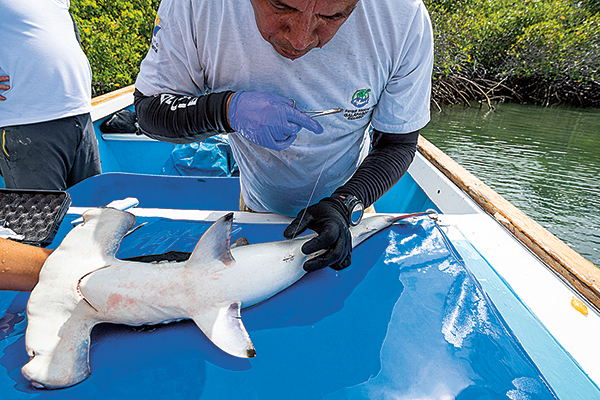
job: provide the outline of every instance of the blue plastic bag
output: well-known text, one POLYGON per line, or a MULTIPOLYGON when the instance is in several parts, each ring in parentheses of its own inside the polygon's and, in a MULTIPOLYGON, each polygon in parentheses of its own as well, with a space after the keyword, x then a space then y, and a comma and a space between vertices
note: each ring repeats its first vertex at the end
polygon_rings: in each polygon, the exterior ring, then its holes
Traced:
POLYGON ((216 176, 229 177, 238 175, 238 168, 231 151, 230 145, 226 137, 218 136, 213 136, 202 141, 189 144, 177 145, 172 152, 170 157, 161 170, 161 175, 194 176, 216 176))

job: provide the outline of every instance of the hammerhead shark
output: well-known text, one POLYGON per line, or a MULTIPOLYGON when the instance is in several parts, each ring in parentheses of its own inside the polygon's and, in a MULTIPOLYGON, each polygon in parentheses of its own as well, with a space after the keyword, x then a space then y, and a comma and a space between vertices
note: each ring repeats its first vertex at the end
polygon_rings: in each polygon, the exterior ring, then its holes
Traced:
MULTIPOLYGON (((32 292, 27 307, 28 325, 26 331, 26 348, 31 360, 22 368, 23 375, 37 388, 55 389, 71 386, 80 382, 90 375, 89 361, 90 335, 94 325, 104 322, 124 324, 136 326, 162 323, 191 318, 210 340, 222 350, 234 356, 246 358, 254 357, 256 352, 241 319, 241 309, 264 301, 298 281, 306 273, 302 266, 310 256, 302 253, 301 246, 315 234, 279 242, 234 246, 230 244, 233 213, 228 213, 215 222, 203 235, 187 261, 179 262, 144 263, 117 259, 115 255, 122 239, 135 223, 135 216, 129 212, 110 208, 95 208, 83 213, 83 223, 73 228, 47 260, 41 270, 38 283, 32 292)), ((396 221, 410 215, 398 216, 375 214, 351 229, 353 247, 396 221)))

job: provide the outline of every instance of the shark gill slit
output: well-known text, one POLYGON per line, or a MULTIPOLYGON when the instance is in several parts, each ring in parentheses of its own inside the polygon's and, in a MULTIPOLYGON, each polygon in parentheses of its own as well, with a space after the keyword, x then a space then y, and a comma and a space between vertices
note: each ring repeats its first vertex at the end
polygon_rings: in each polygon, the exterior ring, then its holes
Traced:
POLYGON ((98 313, 98 309, 92 305, 90 301, 84 296, 80 289, 80 287, 82 280, 93 273, 106 268, 111 267, 111 265, 107 265, 105 266, 89 272, 82 276, 78 281, 76 289, 77 292, 84 302, 86 303, 98 313))

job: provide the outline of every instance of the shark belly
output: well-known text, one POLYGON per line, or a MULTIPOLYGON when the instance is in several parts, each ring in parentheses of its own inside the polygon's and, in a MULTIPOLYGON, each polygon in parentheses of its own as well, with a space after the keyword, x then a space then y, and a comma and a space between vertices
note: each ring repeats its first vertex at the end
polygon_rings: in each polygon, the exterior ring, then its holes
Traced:
POLYGON ((240 301, 243 308, 249 307, 266 300, 295 283, 306 273, 303 268, 303 264, 307 257, 300 249, 305 240, 294 240, 245 246, 232 249, 232 254, 236 262, 233 267, 220 271, 219 276, 222 286, 224 299, 235 299, 240 301))
POLYGON ((98 322, 109 322, 133 325, 153 324, 178 320, 188 317, 183 307, 187 304, 183 288, 185 277, 185 263, 163 263, 155 264, 127 262, 118 261, 83 278, 80 283, 79 290, 85 302, 96 311, 95 318, 98 322))

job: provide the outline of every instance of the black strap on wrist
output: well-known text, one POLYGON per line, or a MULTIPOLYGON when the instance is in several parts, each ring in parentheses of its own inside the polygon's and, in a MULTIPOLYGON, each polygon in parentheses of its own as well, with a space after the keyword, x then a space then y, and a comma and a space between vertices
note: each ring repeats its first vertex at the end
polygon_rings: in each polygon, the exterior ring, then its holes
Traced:
POLYGON ((352 226, 357 225, 362 219, 364 211, 364 206, 361 201, 355 196, 351 194, 343 193, 335 193, 330 197, 341 203, 345 211, 347 223, 352 226))

